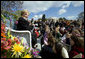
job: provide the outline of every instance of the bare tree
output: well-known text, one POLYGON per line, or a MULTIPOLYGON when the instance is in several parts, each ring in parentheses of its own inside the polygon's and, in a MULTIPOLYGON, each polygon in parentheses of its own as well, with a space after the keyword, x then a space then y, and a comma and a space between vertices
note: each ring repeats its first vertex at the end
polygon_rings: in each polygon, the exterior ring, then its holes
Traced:
POLYGON ((81 25, 84 21, 84 12, 82 12, 78 14, 78 20, 77 20, 81 25))
POLYGON ((78 19, 82 19, 83 21, 84 17, 84 12, 82 12, 78 14, 78 19))
POLYGON ((14 10, 18 10, 22 8, 23 1, 1 1, 1 11, 4 10, 11 12, 14 10))

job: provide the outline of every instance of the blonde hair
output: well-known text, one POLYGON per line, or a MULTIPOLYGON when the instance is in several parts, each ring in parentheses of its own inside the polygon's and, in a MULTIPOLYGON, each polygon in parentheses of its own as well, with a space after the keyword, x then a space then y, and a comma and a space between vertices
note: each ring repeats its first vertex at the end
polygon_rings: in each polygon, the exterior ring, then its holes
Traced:
POLYGON ((67 32, 66 35, 67 38, 70 38, 72 34, 69 34, 69 32, 67 32))
POLYGON ((26 13, 30 14, 27 9, 25 9, 21 11, 21 16, 25 13, 26 13))
POLYGON ((45 31, 48 33, 50 33, 50 29, 48 25, 45 26, 45 31))
POLYGON ((80 34, 80 32, 76 29, 72 31, 76 33, 76 34, 80 34))

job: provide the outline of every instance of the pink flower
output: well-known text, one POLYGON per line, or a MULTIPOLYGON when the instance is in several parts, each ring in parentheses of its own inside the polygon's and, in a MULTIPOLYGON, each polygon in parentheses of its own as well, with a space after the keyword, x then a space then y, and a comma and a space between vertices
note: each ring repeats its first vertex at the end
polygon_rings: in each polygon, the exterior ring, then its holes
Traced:
POLYGON ((13 19, 10 19, 10 23, 12 20, 13 19))
POLYGON ((15 21, 15 24, 18 24, 18 21, 15 21))
POLYGON ((0 39, 5 41, 6 39, 7 38, 2 38, 0 39))
POLYGON ((7 50, 11 48, 12 47, 8 46, 3 49, 7 50))

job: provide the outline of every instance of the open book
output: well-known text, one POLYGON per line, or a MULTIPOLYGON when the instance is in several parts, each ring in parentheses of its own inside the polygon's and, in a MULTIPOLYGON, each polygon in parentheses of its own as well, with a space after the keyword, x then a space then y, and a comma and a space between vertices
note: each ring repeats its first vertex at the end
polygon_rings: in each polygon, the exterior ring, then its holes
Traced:
POLYGON ((74 58, 82 58, 82 53, 79 54, 73 57, 74 58))

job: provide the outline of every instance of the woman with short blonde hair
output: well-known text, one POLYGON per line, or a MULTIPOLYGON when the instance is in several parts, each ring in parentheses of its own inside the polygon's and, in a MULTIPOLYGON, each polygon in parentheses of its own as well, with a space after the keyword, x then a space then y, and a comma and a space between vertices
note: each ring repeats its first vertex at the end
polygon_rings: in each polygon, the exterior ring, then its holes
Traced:
POLYGON ((26 13, 30 14, 27 9, 25 9, 21 11, 21 16, 22 16, 26 13))
POLYGON ((30 13, 29 13, 27 9, 25 9, 21 11, 21 17, 25 18, 27 20, 28 17, 30 13))
POLYGON ((34 27, 30 26, 30 22, 28 22, 28 17, 30 13, 29 12, 27 9, 25 9, 21 11, 21 16, 18 21, 17 28, 17 30, 30 30, 28 31, 32 30, 32 28, 34 27))

